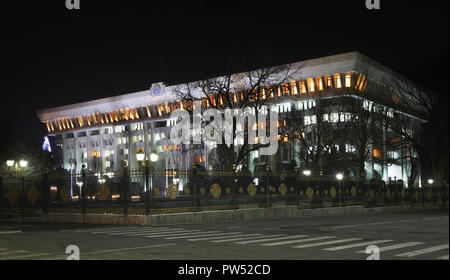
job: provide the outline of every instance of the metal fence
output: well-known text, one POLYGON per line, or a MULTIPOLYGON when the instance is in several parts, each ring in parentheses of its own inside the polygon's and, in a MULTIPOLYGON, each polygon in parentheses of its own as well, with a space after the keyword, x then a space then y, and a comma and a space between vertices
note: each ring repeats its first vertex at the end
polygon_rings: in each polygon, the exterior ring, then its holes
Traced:
POLYGON ((165 213, 194 212, 202 211, 269 207, 290 205, 305 208, 338 207, 356 205, 371 207, 406 204, 431 204, 448 209, 449 188, 429 185, 421 188, 405 188, 400 184, 392 184, 386 185, 381 181, 360 182, 345 178, 339 182, 335 177, 319 176, 302 176, 296 172, 287 172, 280 174, 268 172, 255 173, 226 171, 222 172, 209 172, 193 169, 188 172, 175 172, 140 170, 129 170, 124 168, 121 172, 102 174, 83 172, 76 174, 60 174, 44 173, 26 177, 2 177, 0 181, 0 212, 8 214, 18 213, 24 216, 44 213, 82 213, 138 215, 149 215, 165 213))

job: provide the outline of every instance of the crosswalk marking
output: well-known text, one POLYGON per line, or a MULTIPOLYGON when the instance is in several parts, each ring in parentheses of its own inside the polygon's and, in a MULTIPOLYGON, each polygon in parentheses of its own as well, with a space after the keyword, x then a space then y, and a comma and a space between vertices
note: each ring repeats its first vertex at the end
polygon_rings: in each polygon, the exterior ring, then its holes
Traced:
MULTIPOLYGON (((86 232, 93 231, 112 230, 116 230, 122 228, 132 228, 130 227, 124 227, 117 226, 113 227, 106 227, 94 228, 78 229, 60 230, 60 232, 86 232)), ((136 226, 135 228, 137 228, 136 226)))
POLYGON ((21 253, 25 253, 29 251, 23 250, 16 250, 14 251, 6 251, 0 252, 0 256, 6 256, 12 254, 21 253))
POLYGON ((0 235, 7 234, 13 234, 20 233, 23 231, 17 230, 15 231, 0 231, 0 235))
POLYGON ((158 234, 143 236, 148 238, 159 237, 166 237, 166 239, 175 239, 171 237, 186 236, 190 237, 193 236, 197 236, 200 234, 208 234, 219 233, 222 231, 205 231, 197 230, 193 232, 174 233, 172 234, 158 234))
POLYGON ((178 230, 176 231, 166 231, 148 232, 144 232, 129 234, 126 235, 129 236, 135 236, 152 235, 164 235, 181 234, 183 233, 198 232, 203 230, 178 230))
POLYGON ((289 236, 273 238, 268 238, 245 241, 237 242, 234 244, 248 244, 262 242, 278 240, 283 240, 288 239, 299 238, 306 237, 309 235, 292 235, 294 236, 289 236))
MULTIPOLYGON (((379 248, 380 252, 383 252, 392 250, 399 249, 407 247, 415 246, 423 244, 423 242, 407 242, 405 243, 397 244, 388 246, 380 247, 379 248)), ((357 251, 357 253, 365 253, 365 250, 360 250, 362 251, 357 251)))
POLYGON ((393 242, 393 240, 375 240, 377 241, 372 241, 357 243, 346 245, 322 249, 324 250, 331 251, 335 251, 347 249, 357 247, 373 245, 390 242, 393 242))
POLYGON ((436 220, 441 218, 439 217, 431 217, 427 218, 422 218, 422 220, 436 220))
POLYGON ((186 236, 172 237, 166 237, 166 239, 179 239, 196 238, 200 238, 200 237, 204 238, 216 236, 223 236, 241 234, 241 232, 237 232, 223 233, 223 232, 221 233, 205 234, 199 233, 195 235, 186 236))
POLYGON ((148 228, 146 229, 124 229, 120 230, 96 231, 92 231, 88 233, 91 233, 96 234, 113 233, 130 232, 130 233, 135 232, 141 232, 148 231, 155 232, 159 231, 178 230, 185 230, 183 229, 178 228, 174 229, 168 229, 170 228, 164 229, 154 229, 148 228))
POLYGON ((9 257, 3 258, 3 260, 18 259, 24 259, 38 257, 47 256, 51 254, 47 253, 36 253, 38 254, 22 255, 9 257))
POLYGON ((409 222, 416 221, 419 219, 405 219, 401 220, 396 221, 398 222, 409 222))
POLYGON ((380 222, 368 223, 368 225, 377 225, 390 224, 395 222, 392 221, 387 221, 383 222, 380 222))
MULTIPOLYGON (((218 243, 227 242, 231 242, 243 240, 254 239, 255 237, 253 236, 251 237, 242 237, 229 239, 219 240, 214 240, 210 242, 213 242, 218 243)), ((264 237, 272 237, 283 236, 281 235, 268 235, 266 236, 264 237)), ((258 236, 257 238, 259 238, 258 236)))
POLYGON ((353 225, 349 225, 339 226, 331 227, 334 229, 342 229, 346 228, 357 227, 362 226, 362 224, 357 224, 353 225))
POLYGON ((444 255, 446 256, 438 257, 438 259, 445 260, 449 260, 449 255, 444 255))
POLYGON ((449 244, 442 244, 444 245, 439 245, 419 250, 403 253, 394 256, 401 257, 412 257, 420 255, 434 252, 442 250, 447 249, 449 248, 449 244))
POLYGON ((320 240, 326 239, 335 238, 335 236, 321 236, 323 237, 319 237, 304 239, 299 239, 279 242, 271 243, 261 244, 261 246, 273 246, 284 245, 288 244, 306 242, 320 240))
POLYGON ((232 238, 242 236, 259 236, 263 234, 234 234, 236 235, 224 236, 209 237, 190 239, 186 239, 189 241, 205 241, 217 239, 230 238, 230 237, 232 238))
POLYGON ((347 239, 334 240, 332 241, 322 242, 310 244, 306 244, 302 245, 294 246, 291 248, 296 248, 298 249, 303 248, 307 248, 319 246, 335 244, 340 243, 356 241, 362 240, 362 238, 349 238, 347 239))
POLYGON ((122 232, 106 233, 109 235, 117 235, 134 234, 145 233, 149 234, 156 233, 154 234, 163 233, 177 232, 190 231, 194 231, 192 230, 178 229, 180 230, 170 230, 154 231, 150 230, 150 231, 145 230, 141 231, 132 231, 122 232))

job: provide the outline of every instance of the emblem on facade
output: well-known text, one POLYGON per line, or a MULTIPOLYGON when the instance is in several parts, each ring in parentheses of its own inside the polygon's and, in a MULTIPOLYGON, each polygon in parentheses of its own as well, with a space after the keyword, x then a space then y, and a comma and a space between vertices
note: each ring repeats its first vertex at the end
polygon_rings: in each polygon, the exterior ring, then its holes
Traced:
POLYGON ((257 191, 256 187, 254 183, 250 183, 247 188, 247 191, 250 196, 254 196, 255 195, 257 191))
POLYGON ((311 199, 313 195, 313 191, 311 187, 307 187, 306 191, 306 195, 308 199, 311 199))
POLYGON ((206 189, 203 187, 200 188, 200 193, 203 195, 207 194, 206 193, 206 189))
POLYGON ((59 192, 59 194, 61 201, 66 201, 68 199, 69 195, 69 191, 67 187, 66 186, 62 186, 59 192))
POLYGON ((287 188, 285 184, 283 183, 281 183, 279 187, 279 191, 282 196, 284 196, 287 192, 287 188))
POLYGON ((101 200, 107 200, 109 196, 110 192, 108 187, 104 185, 100 187, 98 192, 99 194, 100 201, 101 200))
POLYGON ((333 185, 333 187, 331 187, 330 192, 331 197, 334 198, 336 197, 336 189, 333 185))
POLYGON ((37 189, 33 184, 32 187, 28 190, 27 194, 27 198, 28 200, 31 204, 33 207, 35 204, 35 203, 39 196, 39 193, 37 189))
POLYGON ((150 91, 151 91, 151 95, 155 96, 159 96, 162 95, 163 91, 163 84, 161 83, 156 83, 154 84, 153 84, 150 91))
POLYGON ((176 185, 174 184, 170 184, 168 187, 167 192, 167 196, 171 199, 176 199, 178 195, 178 189, 176 185))
POLYGON ((352 186, 351 191, 351 193, 352 197, 356 197, 357 193, 357 190, 355 186, 352 186))
POLYGON ((221 188, 219 184, 216 183, 211 186, 210 191, 211 195, 215 198, 218 198, 220 196, 221 192, 221 188))
POLYGON ((230 195, 231 191, 230 187, 226 187, 226 188, 225 190, 228 195, 229 193, 230 195))

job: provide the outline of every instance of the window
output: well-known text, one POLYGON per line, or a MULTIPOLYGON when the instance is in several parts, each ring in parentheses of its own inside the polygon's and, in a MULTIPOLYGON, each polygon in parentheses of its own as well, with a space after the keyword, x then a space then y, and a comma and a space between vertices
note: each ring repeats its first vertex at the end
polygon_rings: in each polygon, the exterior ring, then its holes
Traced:
POLYGON ((299 81, 299 83, 300 93, 302 94, 306 93, 306 86, 304 81, 299 81))
POLYGON ((296 82, 294 81, 292 81, 291 84, 291 91, 293 95, 297 95, 298 94, 296 82))
POLYGON ((351 88, 351 81, 352 75, 350 74, 346 74, 345 77, 345 87, 349 88, 350 86, 351 88))
POLYGON ((324 89, 322 77, 317 77, 316 79, 316 83, 318 87, 319 92, 320 91, 323 91, 324 89))
POLYGON ((309 92, 312 93, 310 92, 315 92, 315 87, 314 80, 312 78, 308 78, 307 80, 309 92))
POLYGON ((324 114, 323 116, 323 120, 324 122, 328 122, 329 120, 329 115, 328 114, 324 114))
POLYGON ((341 78, 340 74, 336 74, 334 75, 335 81, 335 87, 338 88, 342 88, 341 78))

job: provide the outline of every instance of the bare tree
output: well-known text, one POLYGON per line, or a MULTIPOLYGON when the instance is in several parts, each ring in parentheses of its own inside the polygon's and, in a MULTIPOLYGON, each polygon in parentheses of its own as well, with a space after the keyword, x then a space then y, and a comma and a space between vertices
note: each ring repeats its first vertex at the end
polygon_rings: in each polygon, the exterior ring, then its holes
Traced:
MULTIPOLYGON (((287 83, 296 78, 301 70, 302 66, 281 65, 283 66, 268 67, 236 74, 227 74, 220 77, 206 79, 195 82, 185 84, 178 87, 175 91, 176 96, 185 104, 184 108, 188 111, 192 118, 193 112, 193 105, 195 101, 201 101, 203 111, 210 108, 221 110, 228 109, 241 109, 242 111, 250 109, 256 112, 269 107, 274 101, 285 97, 287 83)), ((230 170, 233 164, 239 165, 243 164, 249 153, 262 147, 268 146, 268 144, 249 144, 247 134, 249 129, 253 129, 253 127, 245 127, 245 135, 242 143, 222 144, 217 145, 210 157, 211 162, 215 170, 230 170)), ((237 133, 236 121, 234 118, 231 139, 236 139, 237 133)), ((256 119, 256 123, 266 125, 264 121, 256 119)), ((225 134, 222 134, 222 143, 225 143, 225 134)), ((199 147, 192 146, 188 148, 198 149, 199 147)), ((208 122, 203 122, 202 125, 208 125, 208 122)))
MULTIPOLYGON (((438 184, 442 184, 444 180, 448 180, 449 153, 448 112, 448 97, 443 94, 438 94, 424 88, 401 76, 395 76, 392 82, 393 86, 392 90, 386 92, 391 107, 395 109, 392 117, 386 117, 385 120, 388 127, 399 136, 398 145, 402 145, 403 149, 408 149, 412 148, 417 153, 425 167, 432 171, 434 180, 438 184)), ((409 156, 413 156, 412 152, 409 156)))

